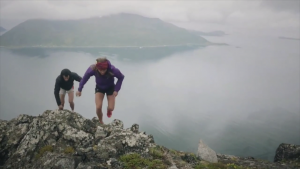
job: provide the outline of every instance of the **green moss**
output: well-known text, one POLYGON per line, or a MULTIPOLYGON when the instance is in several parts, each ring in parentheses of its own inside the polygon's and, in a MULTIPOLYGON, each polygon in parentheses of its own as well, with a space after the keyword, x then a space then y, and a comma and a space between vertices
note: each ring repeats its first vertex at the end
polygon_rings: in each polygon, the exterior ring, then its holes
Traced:
POLYGON ((214 163, 209 163, 207 164, 202 163, 198 164, 195 168, 196 169, 247 169, 247 168, 239 166, 235 164, 230 164, 214 163))
POLYGON ((147 162, 148 168, 149 169, 164 169, 168 168, 168 166, 164 164, 163 164, 162 160, 156 159, 154 160, 152 160, 147 162))
POLYGON ((132 153, 134 154, 127 154, 120 157, 120 161, 124 163, 124 169, 141 169, 145 167, 148 167, 148 169, 167 169, 168 166, 164 164, 162 160, 156 159, 152 160, 148 159, 146 159, 142 157, 138 154, 136 153, 132 153))
POLYGON ((239 166, 235 164, 232 163, 231 165, 231 163, 226 165, 228 169, 248 169, 245 167, 239 166))
POLYGON ((201 164, 199 164, 194 168, 197 169, 207 169, 207 166, 206 165, 199 163, 201 164))
POLYGON ((51 152, 53 152, 53 147, 51 145, 47 145, 43 147, 42 147, 39 151, 37 155, 34 157, 37 159, 43 156, 44 153, 48 151, 51 152))
POLYGON ((72 148, 74 147, 67 147, 66 149, 65 147, 64 153, 67 154, 71 154, 75 152, 76 151, 72 148))
POLYGON ((171 163, 168 158, 167 155, 167 153, 165 153, 169 150, 164 147, 161 146, 157 146, 153 148, 150 148, 149 153, 152 157, 153 159, 162 160, 164 164, 169 165, 171 165, 171 163))
POLYGON ((176 155, 178 154, 176 150, 170 149, 169 152, 170 150, 171 154, 176 155))
POLYGON ((193 153, 188 153, 184 154, 184 156, 181 156, 181 160, 182 159, 187 162, 198 161, 198 157, 193 153))
POLYGON ((192 153, 189 154, 193 157, 196 158, 197 158, 196 154, 192 153))
POLYGON ((159 158, 157 159, 163 158, 163 155, 164 157, 162 150, 160 148, 154 147, 156 148, 150 148, 149 152, 151 156, 152 155, 154 158, 159 158))

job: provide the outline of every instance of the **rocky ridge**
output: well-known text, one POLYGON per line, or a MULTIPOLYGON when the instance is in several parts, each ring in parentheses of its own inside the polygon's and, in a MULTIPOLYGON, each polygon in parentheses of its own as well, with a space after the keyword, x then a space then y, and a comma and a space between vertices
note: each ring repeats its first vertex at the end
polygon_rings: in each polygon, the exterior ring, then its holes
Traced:
MULTIPOLYGON (((152 135, 145 132, 139 131, 139 124, 134 124, 129 128, 125 129, 122 121, 117 119, 113 120, 110 124, 102 125, 98 122, 97 118, 87 119, 77 113, 73 113, 67 110, 56 111, 48 110, 38 116, 31 116, 23 114, 9 121, 0 120, 0 169, 16 168, 21 169, 30 168, 35 169, 58 169, 62 168, 79 169, 133 169, 137 168, 146 169, 186 169, 233 168, 239 169, 248 168, 284 168, 289 169, 300 168, 300 146, 288 144, 281 144, 278 148, 275 155, 274 163, 257 159, 250 157, 246 158, 220 154, 216 154, 217 159, 213 158, 213 163, 202 158, 199 148, 197 154, 172 150, 156 144, 152 135)), ((213 154, 213 149, 208 151, 213 154)), ((208 155, 202 153, 204 156, 208 155)))

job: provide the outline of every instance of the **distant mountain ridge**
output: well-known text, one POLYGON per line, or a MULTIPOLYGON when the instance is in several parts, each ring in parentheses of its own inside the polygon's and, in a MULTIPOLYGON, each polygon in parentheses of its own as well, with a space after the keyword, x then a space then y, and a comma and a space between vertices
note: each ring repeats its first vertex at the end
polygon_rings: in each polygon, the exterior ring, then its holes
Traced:
POLYGON ((194 33, 201 36, 222 36, 227 35, 225 32, 221 31, 217 31, 205 32, 192 30, 190 32, 194 33))
POLYGON ((6 29, 0 26, 0 32, 2 32, 6 31, 6 29))
POLYGON ((28 20, 16 26, 3 34, 0 38, 0 46, 7 46, 27 47, 38 46, 47 46, 51 47, 56 46, 76 46, 84 47, 103 46, 156 46, 185 45, 189 44, 204 45, 211 44, 207 40, 183 28, 178 27, 172 24, 168 23, 156 18, 149 18, 134 14, 122 13, 108 16, 74 20, 54 20, 36 19, 28 20))

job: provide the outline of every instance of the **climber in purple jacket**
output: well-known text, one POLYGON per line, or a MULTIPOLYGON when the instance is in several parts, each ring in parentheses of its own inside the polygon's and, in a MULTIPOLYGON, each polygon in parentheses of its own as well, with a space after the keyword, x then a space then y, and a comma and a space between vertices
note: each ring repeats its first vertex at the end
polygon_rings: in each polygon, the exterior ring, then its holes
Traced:
POLYGON ((81 93, 84 86, 91 76, 95 76, 96 85, 95 90, 95 95, 96 111, 100 124, 104 124, 102 119, 103 115, 102 110, 102 105, 105 93, 107 95, 108 103, 107 112, 107 116, 110 118, 114 109, 115 105, 115 98, 118 94, 118 93, 121 88, 124 77, 124 76, 120 71, 120 70, 112 65, 111 64, 109 60, 105 58, 99 58, 97 59, 96 60, 96 64, 91 65, 86 71, 79 85, 78 91, 76 92, 76 96, 81 96, 81 93), (118 79, 116 84, 114 84, 114 76, 118 79))

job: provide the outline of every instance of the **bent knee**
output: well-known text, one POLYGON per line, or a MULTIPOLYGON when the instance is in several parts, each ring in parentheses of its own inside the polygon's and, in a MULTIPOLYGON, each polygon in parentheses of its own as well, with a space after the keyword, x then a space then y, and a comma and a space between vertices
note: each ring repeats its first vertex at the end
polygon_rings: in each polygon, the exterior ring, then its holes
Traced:
POLYGON ((112 106, 108 106, 108 110, 110 111, 114 111, 114 107, 112 106))
POLYGON ((97 110, 101 110, 102 108, 102 104, 97 104, 96 107, 97 110))
POLYGON ((70 104, 74 104, 74 102, 73 101, 69 101, 70 104))

